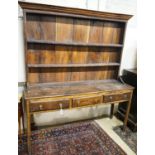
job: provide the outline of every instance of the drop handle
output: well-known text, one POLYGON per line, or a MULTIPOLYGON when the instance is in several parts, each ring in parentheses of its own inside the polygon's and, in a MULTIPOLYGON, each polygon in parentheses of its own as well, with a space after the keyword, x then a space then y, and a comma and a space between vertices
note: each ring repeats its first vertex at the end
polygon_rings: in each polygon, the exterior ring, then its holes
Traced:
POLYGON ((63 115, 62 103, 59 104, 60 108, 60 114, 63 115))
POLYGON ((43 105, 39 105, 39 109, 42 110, 43 109, 43 105))
POLYGON ((62 108, 62 103, 59 104, 60 108, 61 110, 62 108))
POLYGON ((125 93, 124 98, 127 98, 127 94, 126 95, 125 93))
POLYGON ((111 96, 108 98, 111 100, 114 98, 111 96))

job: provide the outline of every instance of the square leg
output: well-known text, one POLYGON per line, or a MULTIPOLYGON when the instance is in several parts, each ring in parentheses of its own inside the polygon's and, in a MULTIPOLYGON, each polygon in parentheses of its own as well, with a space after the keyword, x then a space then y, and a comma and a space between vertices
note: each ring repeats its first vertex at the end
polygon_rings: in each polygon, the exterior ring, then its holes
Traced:
POLYGON ((112 119, 114 114, 114 104, 111 104, 110 115, 111 120, 112 119))
POLYGON ((26 101, 26 105, 27 115, 27 144, 28 154, 31 155, 31 117, 29 109, 29 101, 26 101))
POLYGON ((125 130, 127 126, 128 118, 131 106, 131 103, 133 91, 132 90, 130 97, 130 98, 127 104, 127 108, 124 121, 123 129, 125 132, 125 130))

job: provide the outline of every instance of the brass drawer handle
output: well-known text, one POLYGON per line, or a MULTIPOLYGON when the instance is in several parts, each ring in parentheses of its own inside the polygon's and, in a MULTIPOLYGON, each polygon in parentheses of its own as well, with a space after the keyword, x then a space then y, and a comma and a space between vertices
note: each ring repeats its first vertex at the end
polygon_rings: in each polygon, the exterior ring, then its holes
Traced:
POLYGON ((60 108, 60 114, 63 115, 62 103, 59 104, 60 108))
POLYGON ((127 98, 128 97, 127 94, 124 94, 124 98, 127 98))
POLYGON ((113 98, 113 96, 109 96, 109 99, 112 100, 113 98))
POLYGON ((59 104, 60 108, 61 110, 62 108, 62 103, 59 104))
POLYGON ((39 109, 42 110, 43 109, 43 105, 39 105, 39 109))

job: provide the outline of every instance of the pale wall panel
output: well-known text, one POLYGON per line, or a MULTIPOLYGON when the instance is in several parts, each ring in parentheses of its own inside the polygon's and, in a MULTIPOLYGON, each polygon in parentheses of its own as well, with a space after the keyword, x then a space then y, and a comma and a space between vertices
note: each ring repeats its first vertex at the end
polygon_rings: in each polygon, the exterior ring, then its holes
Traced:
POLYGON ((24 0, 27 2, 31 2, 45 4, 56 5, 61 6, 65 6, 79 8, 86 8, 86 0, 24 0))
POLYGON ((25 82, 25 62, 24 47, 24 43, 23 28, 23 20, 22 18, 18 18, 18 82, 25 82))
POLYGON ((86 5, 87 9, 92 10, 98 10, 99 6, 99 1, 97 0, 87 0, 87 1, 86 5))

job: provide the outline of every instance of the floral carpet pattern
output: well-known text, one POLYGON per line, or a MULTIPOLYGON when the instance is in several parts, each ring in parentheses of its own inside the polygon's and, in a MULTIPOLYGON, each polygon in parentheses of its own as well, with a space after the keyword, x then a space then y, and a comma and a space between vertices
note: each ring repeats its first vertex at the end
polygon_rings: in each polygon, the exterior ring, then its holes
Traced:
POLYGON ((120 136, 120 138, 131 148, 132 152, 133 150, 136 154, 137 150, 137 132, 133 132, 128 128, 126 128, 126 131, 122 131, 122 126, 117 126, 112 129, 120 136))
MULTIPOLYGON (((70 124, 62 125, 58 127, 49 128, 33 131, 32 134, 31 138, 32 144, 32 155, 126 155, 126 154, 107 134, 95 121, 87 121, 85 122, 72 123, 70 124)), ((19 143, 18 148, 19 155, 27 155, 26 146, 26 137, 24 134, 22 137, 22 141, 19 143)))

